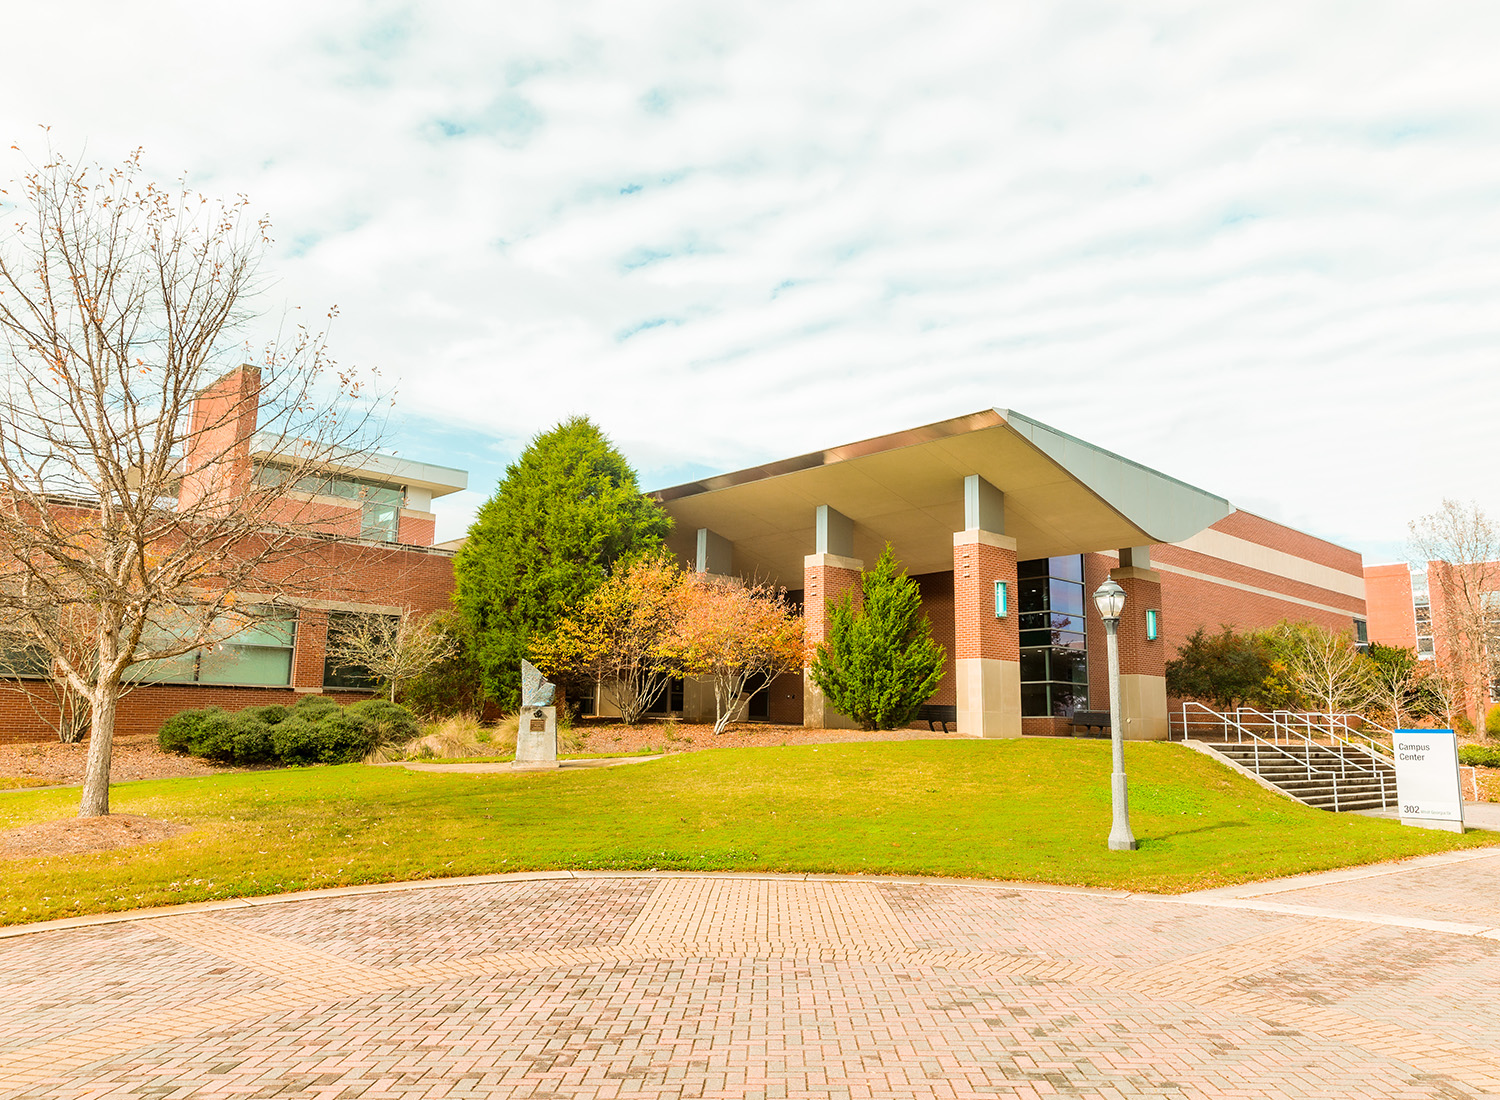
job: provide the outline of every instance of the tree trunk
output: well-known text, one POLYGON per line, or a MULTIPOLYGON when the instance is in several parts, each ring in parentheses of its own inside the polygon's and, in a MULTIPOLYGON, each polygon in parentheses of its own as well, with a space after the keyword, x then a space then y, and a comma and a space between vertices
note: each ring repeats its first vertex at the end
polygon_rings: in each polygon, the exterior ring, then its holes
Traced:
POLYGON ((109 781, 113 738, 118 697, 118 686, 95 684, 90 701, 90 725, 89 748, 85 778, 79 812, 80 817, 106 816, 109 812, 109 781))

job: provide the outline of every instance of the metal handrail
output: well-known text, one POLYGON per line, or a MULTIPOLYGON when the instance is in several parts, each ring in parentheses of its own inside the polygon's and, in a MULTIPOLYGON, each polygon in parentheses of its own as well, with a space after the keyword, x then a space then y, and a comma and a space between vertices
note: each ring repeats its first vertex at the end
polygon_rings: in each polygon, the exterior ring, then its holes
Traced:
POLYGON ((1335 813, 1339 804, 1338 779, 1348 780, 1351 765, 1357 776, 1363 775, 1378 783, 1382 805, 1390 804, 1385 771, 1377 765, 1382 762, 1381 755, 1369 745, 1353 739, 1356 735, 1373 742, 1374 738, 1348 727, 1346 715, 1313 715, 1287 711, 1263 712, 1246 706, 1232 712, 1218 712, 1198 702, 1183 702, 1182 717, 1184 739, 1194 731, 1194 711, 1201 713, 1200 724, 1212 729, 1217 726, 1225 743, 1229 743, 1232 729, 1235 743, 1243 745, 1248 737, 1253 750, 1254 771, 1259 774, 1262 745, 1304 769, 1310 781, 1316 772, 1331 778, 1335 813), (1338 751, 1338 768, 1313 768, 1312 748, 1331 748, 1334 744, 1361 751, 1372 759, 1368 766, 1338 751), (1305 750, 1301 758, 1283 748, 1299 742, 1305 750), (1318 740, 1319 736, 1327 738, 1328 744, 1318 740), (1334 730, 1343 729, 1343 736, 1334 730))

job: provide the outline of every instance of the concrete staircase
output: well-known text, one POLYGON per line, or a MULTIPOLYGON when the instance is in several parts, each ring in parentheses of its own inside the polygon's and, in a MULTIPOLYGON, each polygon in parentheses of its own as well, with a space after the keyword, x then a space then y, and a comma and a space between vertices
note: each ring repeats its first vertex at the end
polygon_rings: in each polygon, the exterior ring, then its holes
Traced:
POLYGON ((1287 744, 1273 746, 1264 742, 1211 742, 1202 740, 1198 743, 1308 805, 1332 811, 1346 811, 1392 807, 1397 804, 1394 766, 1356 747, 1347 745, 1287 744))

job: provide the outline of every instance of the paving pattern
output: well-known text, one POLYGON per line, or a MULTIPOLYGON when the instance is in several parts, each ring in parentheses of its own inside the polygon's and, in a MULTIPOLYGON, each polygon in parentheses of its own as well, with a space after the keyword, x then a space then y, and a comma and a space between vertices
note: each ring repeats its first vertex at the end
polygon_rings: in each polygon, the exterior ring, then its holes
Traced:
POLYGON ((0 1098, 544 1098, 1293 1097, 1472 1098, 1500 1095, 1500 940, 1481 931, 1500 924, 1500 854, 1465 857, 1185 899, 922 882, 721 876, 523 878, 305 899, 41 932, 0 940, 0 1098), (1423 898, 1469 933, 1409 926, 1423 898), (1318 915, 1256 908, 1283 897, 1318 915))

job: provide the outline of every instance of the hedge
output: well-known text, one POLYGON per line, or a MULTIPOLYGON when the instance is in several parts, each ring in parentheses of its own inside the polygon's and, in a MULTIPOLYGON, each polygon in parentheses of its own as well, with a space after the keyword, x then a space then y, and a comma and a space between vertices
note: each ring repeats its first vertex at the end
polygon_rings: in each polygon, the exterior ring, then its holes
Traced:
POLYGON ((1464 765, 1500 768, 1500 748, 1479 745, 1468 744, 1459 746, 1459 762, 1464 765))
POLYGON ((330 764, 356 762, 381 746, 408 742, 421 734, 419 724, 410 710, 382 699, 370 699, 343 707, 323 696, 308 696, 291 706, 273 705, 228 712, 216 707, 181 712, 166 721, 159 730, 158 743, 163 750, 234 764, 280 763, 289 765, 330 764))

